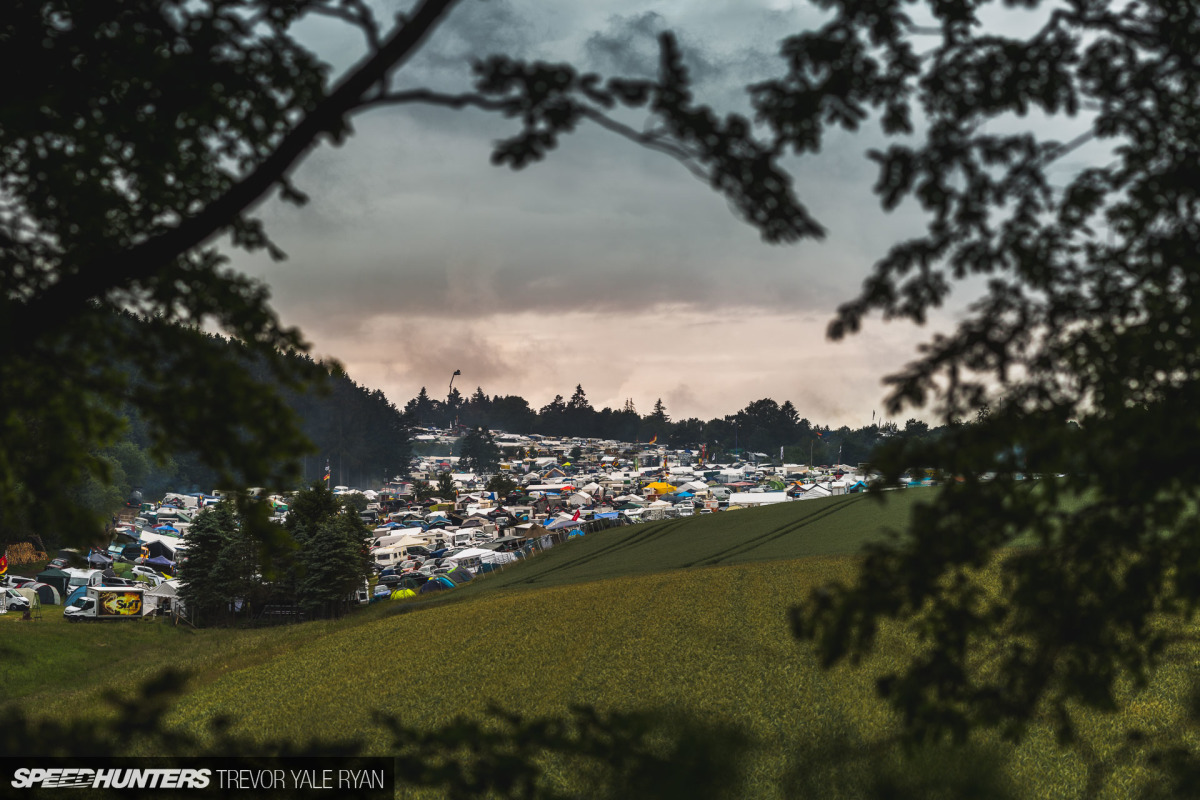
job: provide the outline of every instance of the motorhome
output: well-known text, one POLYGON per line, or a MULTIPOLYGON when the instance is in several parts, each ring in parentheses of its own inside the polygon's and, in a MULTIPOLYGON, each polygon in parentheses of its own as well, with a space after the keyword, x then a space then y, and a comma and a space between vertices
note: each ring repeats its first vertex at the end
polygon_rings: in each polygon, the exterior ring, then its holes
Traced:
POLYGON ((103 571, 96 569, 83 569, 67 568, 63 570, 70 576, 67 589, 68 595, 80 587, 97 586, 101 584, 103 580, 103 571))

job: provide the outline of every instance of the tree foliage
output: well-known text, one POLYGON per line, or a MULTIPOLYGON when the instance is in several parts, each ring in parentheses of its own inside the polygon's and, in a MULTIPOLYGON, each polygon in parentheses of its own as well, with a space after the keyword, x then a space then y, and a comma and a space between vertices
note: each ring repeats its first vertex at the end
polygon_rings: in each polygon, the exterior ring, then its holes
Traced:
POLYGON ((486 428, 479 427, 471 430, 462 439, 460 445, 460 463, 465 470, 482 473, 493 473, 499 468, 501 453, 490 431, 486 428))
POLYGON ((182 599, 195 621, 208 626, 254 615, 268 603, 304 608, 310 617, 339 615, 346 607, 348 596, 361 586, 371 571, 366 544, 369 532, 354 507, 317 482, 292 496, 286 520, 281 527, 263 520, 263 506, 243 498, 239 508, 233 501, 224 501, 199 513, 188 532, 187 558, 180 571, 182 599))
POLYGON ((1069 739, 1071 703, 1111 709, 1121 680, 1143 685, 1173 633, 1160 617, 1191 621, 1200 602, 1198 483, 1188 453, 1195 436, 1200 375, 1195 366, 1200 241, 1196 141, 1200 123, 1200 77, 1194 67, 1200 12, 1194 3, 1073 0, 1043 10, 1029 36, 999 35, 980 23, 981 4, 931 3, 936 45, 918 56, 903 3, 829 2, 832 17, 822 28, 785 40, 788 76, 753 88, 753 97, 776 142, 798 152, 812 149, 830 124, 853 128, 875 113, 886 135, 921 130, 916 139, 870 153, 880 170, 876 190, 885 209, 913 201, 929 216, 925 233, 895 244, 877 263, 860 296, 842 307, 830 330, 835 338, 858 330, 868 314, 920 321, 947 296, 955 279, 986 275, 988 288, 953 334, 935 337, 914 362, 891 378, 890 412, 931 403, 945 422, 976 416, 973 425, 950 425, 941 437, 897 437, 877 460, 891 478, 909 466, 931 464, 956 477, 916 512, 906 536, 869 550, 858 584, 822 590, 795 614, 797 633, 816 642, 830 663, 866 652, 885 619, 915 620, 928 647, 882 685, 918 735, 966 735, 976 725, 994 725, 1017 737, 1032 714, 1051 713, 1069 739), (1113 160, 1053 176, 1052 163, 1092 139, 1108 144, 1113 160), (997 592, 983 567, 1019 533, 1037 544, 1000 559, 997 592), (1031 112, 1049 117, 1062 136, 1046 138, 1011 123, 1031 112), (1162 464, 1172 464, 1170 479, 1159 478, 1162 464), (1035 487, 1021 479, 1042 475, 1035 487))
MULTIPOLYGON (((835 338, 857 331, 871 314, 923 322, 959 279, 979 275, 988 286, 953 334, 934 337, 912 364, 890 378, 890 413, 930 403, 948 428, 942 436, 897 436, 880 461, 890 476, 930 462, 956 477, 916 514, 908 534, 869 552, 859 584, 823 591, 796 613, 796 632, 817 642, 829 662, 865 653, 885 618, 917 619, 929 645, 883 687, 916 730, 932 736, 992 723, 1017 736, 1023 721, 1049 703, 1069 733, 1069 703, 1110 706, 1118 680, 1144 681, 1166 644, 1157 615, 1191 620, 1200 601, 1200 476, 1191 449, 1198 421, 1198 347, 1200 71, 1194 67, 1200 8, 1178 0, 1023 0, 1003 5, 1034 20, 1029 35, 1000 34, 980 17, 995 1, 818 0, 827 13, 821 26, 783 40, 783 74, 748 87, 755 120, 698 105, 675 38, 662 34, 659 75, 651 79, 606 78, 571 66, 492 56, 475 63, 475 89, 461 94, 394 88, 391 73, 419 48, 454 0, 424 0, 385 30, 362 4, 331 0, 65 3, 13 0, 0 17, 0 59, 9 87, 0 122, 0 522, 93 531, 99 520, 71 491, 108 471, 101 451, 121 438, 123 403, 134 403, 156 445, 182 441, 224 478, 268 485, 290 475, 306 445, 283 401, 253 378, 240 360, 187 329, 208 326, 238 340, 275 385, 298 387, 323 371, 283 357, 305 343, 268 308, 265 287, 225 268, 212 241, 226 234, 236 246, 279 254, 249 210, 271 192, 301 203, 289 172, 323 138, 340 141, 354 112, 406 102, 487 109, 514 121, 516 131, 496 144, 492 161, 518 169, 537 161, 585 120, 681 161, 772 243, 824 236, 781 159, 817 153, 830 128, 854 132, 873 120, 898 143, 872 151, 882 207, 912 204, 928 216, 927 227, 883 253, 858 297, 843 305, 829 330, 835 338), (361 29, 368 52, 340 77, 292 37, 293 24, 317 13, 361 29), (999 564, 1002 591, 989 594, 978 571, 1020 531, 1038 543, 999 564), (1051 176, 1062 157, 1092 139, 1109 145, 1111 162, 1051 176), (610 114, 643 110, 652 123, 637 131, 610 114), (1058 133, 1044 138, 1022 119, 1051 120, 1058 133), (118 311, 136 312, 147 328, 120 323, 118 311), (1025 475, 1062 476, 1027 489, 1025 475), (991 412, 973 425, 957 425, 986 405, 991 412), (125 366, 131 353, 139 355, 137 380, 125 366), (914 6, 933 24, 914 23, 914 6), (991 653, 986 670, 973 657, 991 653)), ((559 396, 538 416, 549 434, 566 424, 568 405, 559 396)), ((476 410, 454 390, 444 405, 448 417, 476 410)), ((770 430, 775 409, 747 409, 770 430)))

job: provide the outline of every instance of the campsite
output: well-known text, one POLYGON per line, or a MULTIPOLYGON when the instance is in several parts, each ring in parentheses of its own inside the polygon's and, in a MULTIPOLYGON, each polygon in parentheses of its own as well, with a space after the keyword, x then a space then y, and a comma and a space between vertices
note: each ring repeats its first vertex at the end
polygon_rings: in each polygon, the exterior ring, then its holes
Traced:
MULTIPOLYGON (((159 711, 162 726, 205 734, 213 720, 228 714, 237 733, 267 748, 274 741, 304 742, 315 732, 334 739, 361 736, 369 753, 397 752, 388 730, 373 723, 377 711, 432 737, 461 719, 487 727, 501 725, 490 708, 519 712, 528 720, 571 717, 582 704, 615 724, 651 716, 667 726, 653 735, 677 735, 717 744, 729 773, 725 796, 793 797, 806 786, 825 786, 821 796, 868 797, 873 784, 907 787, 988 785, 995 797, 1077 797, 1088 766, 1075 755, 1044 746, 1052 734, 1043 724, 1018 748, 989 737, 966 752, 942 745, 909 762, 894 739, 898 720, 874 694, 873 682, 914 640, 898 629, 885 630, 879 654, 862 669, 823 670, 789 633, 786 609, 827 579, 852 575, 860 546, 902 522, 919 491, 787 503, 742 512, 619 527, 575 538, 452 591, 373 605, 345 619, 257 629, 205 629, 159 624, 71 626, 52 614, 29 626, 0 617, 6 654, 3 671, 15 709, 36 719, 72 720, 88 725, 106 717, 104 696, 116 687, 128 697, 165 669, 179 670, 159 711)), ((1161 709, 1179 707, 1192 651, 1180 651, 1120 721, 1170 725, 1161 709)), ((1098 747, 1112 746, 1112 724, 1095 713, 1082 732, 1098 747)), ((1154 776, 1143 764, 1117 774, 1116 797, 1154 776)), ((414 773, 399 796, 442 796, 435 786, 422 791, 414 773)), ((152 754, 156 740, 130 741, 131 753, 152 754)), ((543 779, 572 787, 571 778, 550 768, 543 779)))

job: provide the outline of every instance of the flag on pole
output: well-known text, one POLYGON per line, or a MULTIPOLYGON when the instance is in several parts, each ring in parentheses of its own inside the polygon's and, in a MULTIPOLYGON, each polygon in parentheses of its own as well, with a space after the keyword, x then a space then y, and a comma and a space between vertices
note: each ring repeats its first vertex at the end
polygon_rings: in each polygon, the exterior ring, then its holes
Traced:
POLYGON ((327 462, 324 477, 324 481, 326 485, 327 489, 331 479, 331 468, 329 462, 327 458, 327 462))
POLYGON ((578 521, 578 520, 580 516, 580 510, 576 509, 573 516, 571 522, 578 521))
POLYGON ((6 574, 8 567, 8 561, 6 555, 0 554, 0 575, 6 574))
POLYGON ((652 439, 648 441, 647 445, 652 445, 656 443, 657 441, 657 435, 656 433, 652 439))
POLYGON ((781 461, 781 463, 784 458, 784 446, 780 444, 780 452, 779 456, 781 461))

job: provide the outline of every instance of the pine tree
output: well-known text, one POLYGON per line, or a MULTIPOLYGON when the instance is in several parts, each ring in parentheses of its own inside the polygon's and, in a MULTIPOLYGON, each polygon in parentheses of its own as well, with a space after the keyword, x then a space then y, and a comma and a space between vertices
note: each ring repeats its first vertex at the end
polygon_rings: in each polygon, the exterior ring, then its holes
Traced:
POLYGON ((299 555, 303 565, 303 571, 298 583, 300 605, 312 616, 339 616, 351 595, 360 587, 367 576, 368 562, 364 560, 366 528, 355 515, 343 511, 335 516, 321 521, 305 540, 299 555))
POLYGON ((487 428, 477 427, 468 432, 463 438, 460 453, 460 462, 465 469, 476 472, 493 473, 498 469, 501 457, 501 453, 490 432, 487 428))
POLYGON ((180 582, 179 595, 194 624, 207 624, 225 616, 230 596, 225 592, 227 580, 221 571, 220 557, 238 524, 237 516, 232 503, 226 501, 200 511, 188 531, 188 557, 180 566, 178 575, 180 582))

